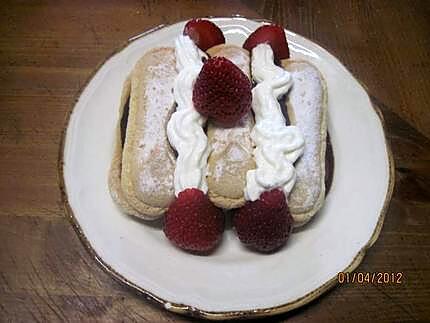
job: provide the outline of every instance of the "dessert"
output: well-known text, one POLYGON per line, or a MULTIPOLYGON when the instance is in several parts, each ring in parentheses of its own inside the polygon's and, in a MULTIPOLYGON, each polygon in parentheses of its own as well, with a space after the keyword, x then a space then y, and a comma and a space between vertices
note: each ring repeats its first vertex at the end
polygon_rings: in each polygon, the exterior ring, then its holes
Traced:
POLYGON ((273 252, 285 245, 293 227, 305 224, 322 206, 325 194, 326 163, 327 101, 325 82, 318 69, 308 62, 290 59, 288 46, 283 28, 275 25, 264 25, 253 32, 241 47, 226 43, 222 31, 209 20, 193 19, 186 24, 183 33, 176 38, 174 48, 155 48, 142 57, 125 83, 121 100, 114 155, 109 176, 109 185, 112 198, 125 213, 151 220, 164 215, 164 233, 173 244, 180 248, 193 253, 209 253, 220 243, 224 229, 224 210, 233 210, 233 224, 241 242, 258 252, 273 252))

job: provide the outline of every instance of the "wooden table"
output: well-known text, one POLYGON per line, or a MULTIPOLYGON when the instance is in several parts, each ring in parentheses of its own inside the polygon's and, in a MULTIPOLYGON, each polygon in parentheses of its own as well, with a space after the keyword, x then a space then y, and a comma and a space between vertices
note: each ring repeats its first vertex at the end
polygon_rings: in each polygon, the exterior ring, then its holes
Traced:
POLYGON ((245 16, 270 19, 320 44, 340 59, 367 86, 371 96, 384 113, 396 163, 396 186, 394 196, 380 238, 367 255, 358 270, 364 272, 404 272, 402 285, 345 285, 335 288, 311 304, 274 319, 333 321, 402 321, 430 318, 430 81, 430 1, 424 1, 308 1, 255 1, 53 1, 49 3, 25 2, 2 2, 0 10, 0 310, 0 321, 132 321, 139 320, 152 322, 185 321, 190 319, 164 311, 116 282, 100 268, 85 250, 64 214, 58 185, 57 162, 61 132, 79 90, 99 63, 129 37, 162 23, 167 24, 197 16, 241 14, 245 16))

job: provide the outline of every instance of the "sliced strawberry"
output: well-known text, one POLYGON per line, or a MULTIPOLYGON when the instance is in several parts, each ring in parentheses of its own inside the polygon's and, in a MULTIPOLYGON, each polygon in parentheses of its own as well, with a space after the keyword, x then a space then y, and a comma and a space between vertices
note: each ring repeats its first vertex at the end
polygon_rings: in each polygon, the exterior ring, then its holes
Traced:
POLYGON ((212 22, 208 20, 200 19, 192 19, 186 23, 184 29, 183 34, 189 36, 201 50, 205 51, 210 48, 216 45, 225 43, 225 39, 223 33, 219 28, 219 27, 212 22))
POLYGON ((241 242, 251 248, 261 252, 272 252, 278 249, 284 245, 288 239, 292 228, 293 220, 290 214, 284 193, 281 190, 276 189, 262 193, 259 199, 253 202, 248 202, 241 208, 237 212, 233 219, 233 223, 239 238, 241 242))
POLYGON ((274 54, 276 60, 280 60, 289 58, 289 50, 287 41, 285 33, 283 28, 277 25, 263 25, 257 29, 248 37, 243 45, 243 48, 251 52, 253 48, 260 44, 265 43, 269 44, 273 50, 274 54))
POLYGON ((164 228, 165 234, 170 241, 177 246, 187 251, 201 253, 207 253, 214 249, 221 239, 224 228, 224 216, 221 210, 215 207, 204 193, 197 189, 187 189, 179 193, 178 198, 170 205, 165 217, 164 228))
POLYGON ((244 115, 250 111, 252 98, 251 87, 251 83, 247 76, 233 63, 228 59, 221 57, 214 57, 205 61, 202 69, 195 83, 193 91, 193 99, 194 107, 202 114, 210 118, 217 124, 228 127, 237 123, 244 115))

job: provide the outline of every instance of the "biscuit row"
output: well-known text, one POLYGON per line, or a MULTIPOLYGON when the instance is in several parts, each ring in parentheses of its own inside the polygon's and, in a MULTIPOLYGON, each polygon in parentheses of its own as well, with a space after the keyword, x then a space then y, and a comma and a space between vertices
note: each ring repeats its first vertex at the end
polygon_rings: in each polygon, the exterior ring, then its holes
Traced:
MULTIPOLYGON (((124 85, 119 112, 120 116, 116 132, 115 150, 109 175, 109 186, 112 197, 125 213, 152 220, 160 217, 167 209, 174 198, 173 177, 175 166, 175 153, 168 141, 166 133, 166 125, 175 109, 175 105, 172 93, 173 83, 177 73, 175 67, 175 56, 173 48, 157 48, 146 53, 138 62, 124 85)), ((288 59, 282 62, 282 66, 292 74, 294 85, 286 97, 284 112, 287 120, 301 129, 305 139, 305 149, 303 155, 295 164, 297 175, 296 183, 288 199, 289 208, 297 226, 304 224, 318 211, 324 201, 325 189, 325 168, 327 101, 327 92, 324 80, 317 68, 307 62, 288 59)), ((232 128, 223 128, 215 125, 209 121, 207 127, 208 142, 212 150, 209 156, 207 178, 209 198, 215 205, 224 209, 240 208, 245 203, 244 190, 247 171, 255 168, 253 153, 254 148, 250 135, 254 122, 253 116, 250 112, 239 124, 232 128)), ((234 63, 250 78, 250 56, 248 51, 236 46, 222 44, 208 50, 209 56, 224 56, 234 63)))

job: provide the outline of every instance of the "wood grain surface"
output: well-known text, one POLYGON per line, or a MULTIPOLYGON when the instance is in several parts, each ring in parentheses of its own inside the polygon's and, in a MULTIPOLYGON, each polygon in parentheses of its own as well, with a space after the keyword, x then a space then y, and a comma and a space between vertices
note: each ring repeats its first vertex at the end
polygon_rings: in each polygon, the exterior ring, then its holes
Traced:
POLYGON ((42 1, 2 1, 0 5, 0 285, 0 321, 101 321, 106 322, 129 321, 165 322, 191 320, 163 310, 116 282, 100 268, 83 247, 63 212, 58 184, 57 163, 61 133, 78 91, 98 64, 128 38, 160 24, 168 24, 193 17, 212 15, 219 16, 238 14, 250 17, 270 19, 320 44, 340 59, 367 87, 371 96, 384 114, 396 164, 396 184, 394 196, 379 239, 357 270, 363 272, 401 272, 405 275, 401 285, 342 285, 302 308, 268 320, 361 322, 426 320, 430 318, 430 84, 430 1, 343 1, 254 1, 42 1))

